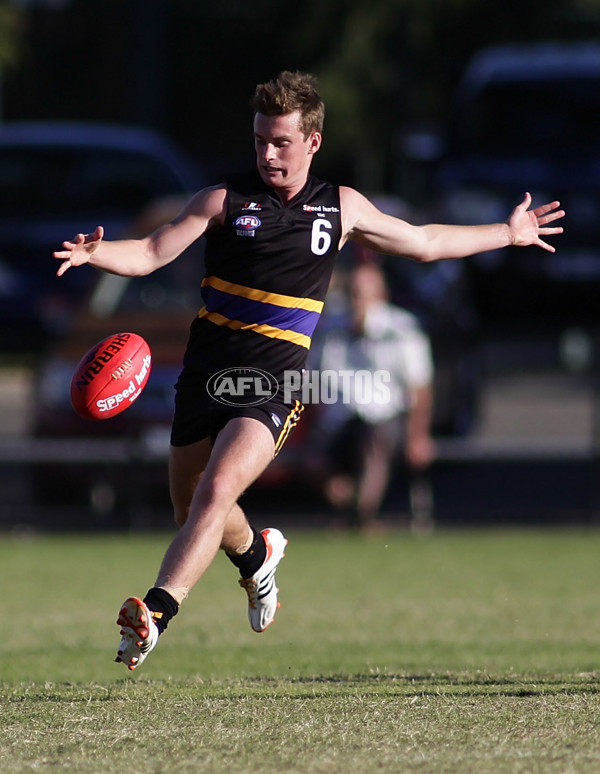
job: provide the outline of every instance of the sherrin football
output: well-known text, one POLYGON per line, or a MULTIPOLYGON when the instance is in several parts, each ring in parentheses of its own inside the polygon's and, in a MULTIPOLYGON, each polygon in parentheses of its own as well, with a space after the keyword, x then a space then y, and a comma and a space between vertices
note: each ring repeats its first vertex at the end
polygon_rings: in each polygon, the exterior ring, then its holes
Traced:
POLYGON ((84 419, 94 421, 108 419, 121 413, 135 402, 145 387, 151 370, 152 358, 149 346, 143 337, 134 333, 125 332, 109 336, 98 343, 88 351, 77 365, 72 378, 70 392, 72 406, 78 415, 84 419))

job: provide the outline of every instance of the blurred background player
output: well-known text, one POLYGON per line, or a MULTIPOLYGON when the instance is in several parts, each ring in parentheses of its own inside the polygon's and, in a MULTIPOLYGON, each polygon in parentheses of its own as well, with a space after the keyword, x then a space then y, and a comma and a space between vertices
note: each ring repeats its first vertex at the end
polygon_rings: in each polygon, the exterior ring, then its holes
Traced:
POLYGON ((373 254, 361 250, 363 261, 351 269, 347 281, 347 307, 326 329, 318 347, 317 363, 322 375, 327 371, 334 373, 347 372, 345 380, 336 377, 338 393, 334 402, 320 403, 312 440, 315 454, 307 455, 312 461, 312 473, 320 481, 323 493, 330 504, 347 515, 349 525, 369 530, 382 526, 379 516, 395 467, 403 456, 411 476, 411 491, 414 508, 412 516, 420 521, 432 518, 422 494, 428 490, 424 474, 434 458, 434 444, 431 434, 433 399, 433 365, 429 340, 413 314, 390 303, 384 274, 373 254))

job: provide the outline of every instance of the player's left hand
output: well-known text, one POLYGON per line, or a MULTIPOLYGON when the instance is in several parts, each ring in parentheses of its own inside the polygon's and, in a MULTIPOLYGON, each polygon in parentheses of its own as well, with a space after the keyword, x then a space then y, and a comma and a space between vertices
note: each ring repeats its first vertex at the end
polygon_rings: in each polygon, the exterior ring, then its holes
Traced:
POLYGON ((555 227, 546 227, 547 224, 564 217, 565 213, 560 207, 560 201, 554 201, 529 210, 532 202, 531 194, 527 192, 522 201, 512 212, 507 221, 510 232, 512 245, 519 246, 535 245, 554 253, 556 248, 539 237, 563 233, 563 228, 559 226, 555 227))

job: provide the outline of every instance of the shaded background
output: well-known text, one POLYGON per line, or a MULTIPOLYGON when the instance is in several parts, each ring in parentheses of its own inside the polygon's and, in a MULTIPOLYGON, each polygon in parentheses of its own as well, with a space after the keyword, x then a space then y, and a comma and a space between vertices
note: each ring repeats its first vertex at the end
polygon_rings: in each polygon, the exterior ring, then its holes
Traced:
POLYGON ((211 166, 248 156, 251 118, 248 102, 256 83, 274 77, 280 69, 305 69, 318 75, 327 107, 326 139, 319 157, 319 171, 326 176, 335 172, 348 183, 376 190, 392 190, 410 197, 412 191, 399 191, 394 169, 402 136, 420 126, 439 127, 447 120, 451 96, 469 58, 481 47, 500 42, 591 39, 600 34, 600 4, 595 0, 547 0, 542 9, 533 0, 509 0, 493 4, 472 0, 371 0, 307 0, 300 6, 268 0, 215 2, 199 0, 5 0, 0 5, 0 59, 4 68, 2 110, 3 119, 75 118, 140 123, 165 132, 203 162, 211 166))
MULTIPOLYGON (((215 3, 198 0, 17 0, 0 2, 0 120, 78 119, 140 125, 158 130, 188 152, 211 180, 227 169, 252 162, 250 97, 257 82, 272 78, 283 68, 308 70, 317 74, 327 107, 325 141, 313 171, 373 194, 400 197, 419 220, 435 212, 435 183, 457 83, 473 53, 491 44, 542 41, 591 41, 600 39, 600 3, 595 0, 548 0, 542 8, 532 1, 485 3, 478 0, 308 0, 300 5, 264 1, 215 3)), ((596 404, 595 348, 597 321, 593 312, 582 327, 567 315, 493 317, 478 309, 481 380, 477 418, 466 437, 440 442, 441 457, 434 471, 440 521, 595 519, 597 502, 594 427, 596 404)), ((4 443, 1 475, 5 494, 3 524, 60 521, 65 513, 31 504, 28 459, 17 441, 27 436, 33 380, 40 352, 11 352, 3 355, 1 406, 4 443)), ((143 470, 127 501, 125 523, 152 523, 151 504, 136 496, 146 475, 143 470)), ((258 504, 291 511, 289 494, 269 491, 258 504)), ((404 509, 403 495, 391 493, 390 511, 404 509)), ((94 516, 99 527, 112 524, 113 515, 94 516)), ((313 501, 301 507, 316 510, 313 501)))

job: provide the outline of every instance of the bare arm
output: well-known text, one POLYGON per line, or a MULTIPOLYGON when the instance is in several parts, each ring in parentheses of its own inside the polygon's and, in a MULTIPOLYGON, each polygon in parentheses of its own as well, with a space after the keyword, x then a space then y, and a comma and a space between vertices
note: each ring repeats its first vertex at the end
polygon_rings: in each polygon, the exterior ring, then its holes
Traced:
POLYGON ((404 256, 420 262, 463 257, 512 245, 520 246, 535 245, 553 253, 556 248, 541 239, 542 236, 562 233, 563 227, 547 227, 547 224, 564 216, 564 211, 558 210, 559 202, 555 201, 530 210, 531 200, 530 193, 525 194, 523 201, 515 208, 505 223, 469 226, 437 225, 414 226, 400 219, 385 214, 354 189, 342 187, 340 191, 344 234, 343 242, 350 239, 379 253, 404 256))
POLYGON ((226 191, 222 186, 204 189, 196 194, 173 220, 143 238, 111 241, 104 241, 104 230, 101 225, 91 234, 79 234, 71 241, 63 241, 63 249, 52 254, 55 258, 61 261, 57 274, 61 276, 70 268, 86 264, 107 272, 125 276, 140 276, 148 274, 172 261, 212 226, 223 222, 225 209, 226 191))

